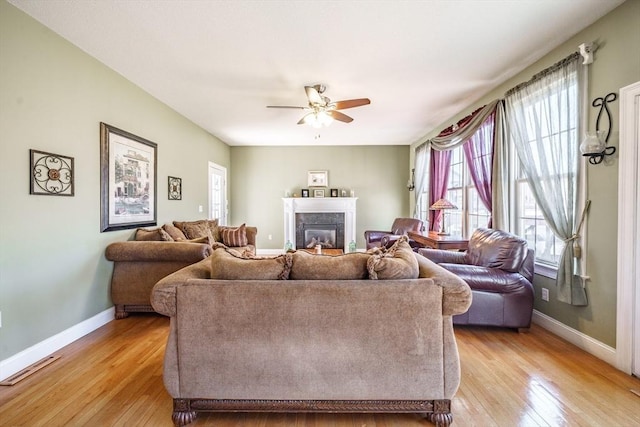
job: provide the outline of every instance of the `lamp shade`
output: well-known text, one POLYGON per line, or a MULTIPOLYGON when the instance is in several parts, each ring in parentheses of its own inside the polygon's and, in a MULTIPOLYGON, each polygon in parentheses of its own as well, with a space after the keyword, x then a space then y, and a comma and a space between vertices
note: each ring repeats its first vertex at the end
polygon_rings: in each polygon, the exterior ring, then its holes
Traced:
POLYGON ((431 205, 429 209, 432 210, 456 209, 457 209, 457 206, 456 206, 449 201, 443 198, 441 198, 431 205))

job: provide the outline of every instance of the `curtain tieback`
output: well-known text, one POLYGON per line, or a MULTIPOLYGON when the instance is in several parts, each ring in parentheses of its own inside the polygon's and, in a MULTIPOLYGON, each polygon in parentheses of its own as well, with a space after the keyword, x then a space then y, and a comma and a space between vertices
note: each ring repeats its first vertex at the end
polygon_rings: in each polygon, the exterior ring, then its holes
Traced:
POLYGON ((573 241, 577 240, 580 236, 577 234, 573 234, 571 237, 563 241, 566 244, 573 241))

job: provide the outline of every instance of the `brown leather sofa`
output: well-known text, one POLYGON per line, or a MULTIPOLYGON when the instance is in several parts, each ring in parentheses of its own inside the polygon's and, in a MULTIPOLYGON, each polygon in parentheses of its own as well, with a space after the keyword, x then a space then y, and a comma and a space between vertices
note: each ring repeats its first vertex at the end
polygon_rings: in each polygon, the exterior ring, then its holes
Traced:
POLYGON ((375 247, 379 247, 383 246, 388 247, 397 241, 400 236, 406 235, 408 231, 421 232, 423 229, 423 221, 415 218, 396 218, 393 223, 389 231, 367 230, 364 233, 365 241, 367 250, 375 247))
POLYGON ((473 301, 469 310, 465 313, 453 317, 454 324, 463 325, 481 325, 517 328, 530 328, 534 298, 534 291, 532 286, 534 267, 534 251, 528 248, 525 240, 512 234, 499 230, 480 228, 472 234, 467 252, 460 252, 422 248, 418 252, 464 280, 472 288, 473 301))

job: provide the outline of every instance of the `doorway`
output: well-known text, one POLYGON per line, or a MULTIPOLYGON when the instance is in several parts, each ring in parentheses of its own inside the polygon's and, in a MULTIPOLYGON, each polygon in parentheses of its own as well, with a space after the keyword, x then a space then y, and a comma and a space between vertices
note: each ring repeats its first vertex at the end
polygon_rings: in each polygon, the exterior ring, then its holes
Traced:
POLYGON ((209 161, 209 219, 218 219, 218 225, 227 225, 228 210, 227 191, 227 169, 224 167, 209 161))
POLYGON ((638 182, 640 175, 640 151, 638 147, 640 136, 640 81, 620 89, 620 125, 618 195, 618 226, 617 297, 617 328, 616 345, 617 367, 623 371, 640 377, 640 189, 638 182))

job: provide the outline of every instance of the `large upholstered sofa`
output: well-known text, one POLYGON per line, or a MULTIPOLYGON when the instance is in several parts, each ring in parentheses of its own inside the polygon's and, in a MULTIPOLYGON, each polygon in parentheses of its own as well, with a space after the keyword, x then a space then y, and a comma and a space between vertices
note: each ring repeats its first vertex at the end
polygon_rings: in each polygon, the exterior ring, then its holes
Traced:
POLYGON ((474 301, 468 311, 453 317, 454 324, 496 326, 523 329, 529 328, 531 323, 534 299, 533 281, 534 267, 534 251, 527 247, 527 242, 518 236, 499 230, 483 228, 478 228, 472 235, 466 252, 460 252, 432 249, 419 249, 419 253, 461 278, 471 287, 474 301))
POLYGON ((199 411, 348 412, 421 412, 439 427, 452 423, 451 401, 460 383, 459 359, 451 316, 465 312, 471 302, 471 290, 462 280, 411 250, 405 238, 388 250, 371 253, 351 253, 339 256, 317 255, 296 251, 270 258, 248 258, 226 248, 216 248, 210 257, 176 272, 159 281, 153 289, 152 304, 156 311, 170 317, 170 330, 164 359, 164 383, 173 400, 173 421, 178 426, 192 423, 199 411))
POLYGON ((239 227, 219 226, 217 220, 199 220, 168 223, 160 227, 149 229, 138 229, 133 235, 134 240, 112 243, 105 249, 105 257, 114 263, 111 281, 111 297, 115 307, 115 319, 125 318, 132 312, 154 312, 150 299, 152 289, 157 281, 174 272, 208 257, 213 250, 211 245, 217 242, 225 243, 241 252, 255 254, 255 239, 257 232, 256 227, 248 227, 243 224, 239 227))

